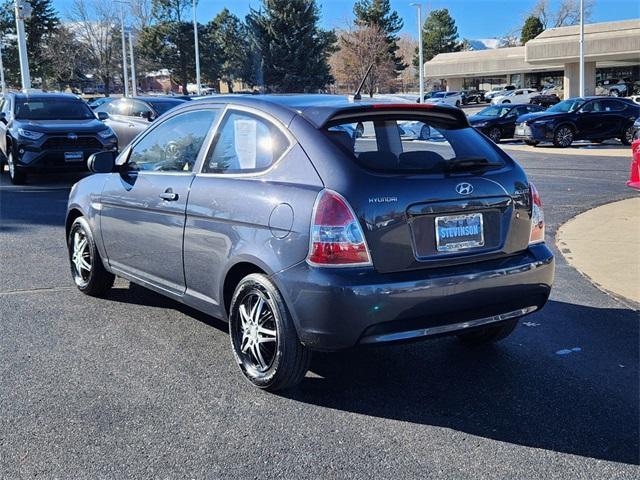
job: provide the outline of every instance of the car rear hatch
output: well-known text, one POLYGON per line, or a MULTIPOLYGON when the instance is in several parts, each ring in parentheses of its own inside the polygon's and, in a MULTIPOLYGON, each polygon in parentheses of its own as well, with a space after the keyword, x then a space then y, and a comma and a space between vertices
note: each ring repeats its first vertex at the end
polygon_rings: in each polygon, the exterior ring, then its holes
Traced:
POLYGON ((332 175, 323 176, 326 186, 339 192, 347 199, 361 223, 374 267, 382 273, 431 268, 505 257, 527 248, 531 229, 531 212, 529 187, 525 174, 519 166, 483 135, 469 127, 463 113, 456 109, 409 105, 401 105, 340 112, 324 125, 325 134, 336 144, 354 166, 343 176, 332 175), (429 126, 431 133, 427 140, 399 138, 395 126, 410 121, 420 121, 429 126), (349 151, 346 133, 355 136, 353 151, 349 151))

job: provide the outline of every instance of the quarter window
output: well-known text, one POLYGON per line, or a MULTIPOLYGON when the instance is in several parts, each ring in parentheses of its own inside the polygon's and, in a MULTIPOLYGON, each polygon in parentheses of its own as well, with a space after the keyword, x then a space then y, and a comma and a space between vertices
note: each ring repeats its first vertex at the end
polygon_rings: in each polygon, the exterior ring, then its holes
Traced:
POLYGON ((170 172, 191 172, 203 143, 218 113, 217 110, 208 109, 199 111, 188 112, 174 116, 152 128, 132 149, 129 157, 128 164, 131 169, 141 171, 170 172))
POLYGON ((143 102, 139 101, 131 101, 131 109, 129 115, 136 117, 142 117, 149 113, 153 113, 151 109, 143 102))
POLYGON ((245 112, 231 111, 225 117, 220 126, 216 135, 214 147, 210 152, 205 162, 203 173, 247 173, 265 170, 275 163, 284 153, 290 144, 286 135, 272 123, 261 117, 245 112))
POLYGON ((604 105, 602 110, 606 112, 615 112, 622 111, 625 109, 625 105, 621 102, 616 100, 604 100, 600 102, 604 105))

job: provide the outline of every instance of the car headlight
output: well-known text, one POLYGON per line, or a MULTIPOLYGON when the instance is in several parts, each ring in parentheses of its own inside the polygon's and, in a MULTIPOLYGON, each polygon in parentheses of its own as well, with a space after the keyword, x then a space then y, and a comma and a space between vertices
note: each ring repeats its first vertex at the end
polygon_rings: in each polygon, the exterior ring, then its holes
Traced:
POLYGON ((25 138, 32 140, 37 140, 41 138, 44 134, 45 133, 28 130, 22 128, 18 128, 18 131, 19 135, 25 138))
POLYGON ((101 138, 106 139, 115 136, 115 135, 112 129, 111 128, 107 128, 107 129, 99 131, 98 134, 101 138))

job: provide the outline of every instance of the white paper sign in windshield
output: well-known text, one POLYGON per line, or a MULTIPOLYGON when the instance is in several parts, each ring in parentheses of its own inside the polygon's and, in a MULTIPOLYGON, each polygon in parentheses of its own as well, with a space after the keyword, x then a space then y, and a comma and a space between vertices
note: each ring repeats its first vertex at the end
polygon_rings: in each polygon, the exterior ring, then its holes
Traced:
POLYGON ((234 122, 234 128, 235 148, 239 164, 241 169, 252 169, 256 168, 257 145, 257 122, 252 119, 236 119, 234 122))

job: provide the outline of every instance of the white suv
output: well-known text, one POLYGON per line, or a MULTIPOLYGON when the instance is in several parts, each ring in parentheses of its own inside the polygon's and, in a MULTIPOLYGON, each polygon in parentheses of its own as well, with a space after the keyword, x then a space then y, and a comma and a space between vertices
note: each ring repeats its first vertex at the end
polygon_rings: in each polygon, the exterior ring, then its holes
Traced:
POLYGON ((446 92, 444 91, 442 92, 438 92, 426 100, 425 99, 425 104, 440 104, 438 105, 446 104, 458 107, 462 106, 462 97, 460 92, 456 91, 450 91, 446 92))
POLYGON ((491 104, 495 105, 498 104, 528 104, 532 100, 530 99, 539 94, 536 89, 516 89, 511 91, 507 92, 502 95, 495 96, 491 101, 491 104))

